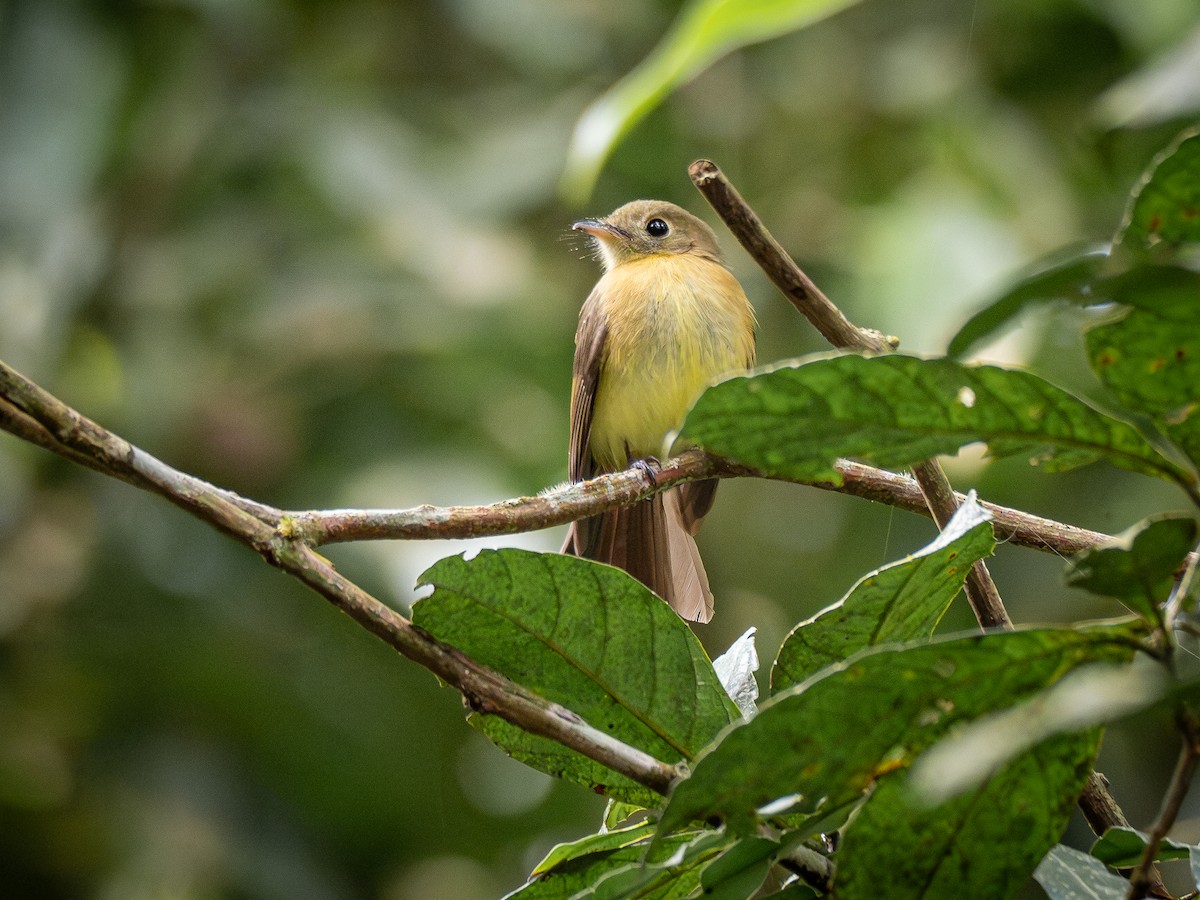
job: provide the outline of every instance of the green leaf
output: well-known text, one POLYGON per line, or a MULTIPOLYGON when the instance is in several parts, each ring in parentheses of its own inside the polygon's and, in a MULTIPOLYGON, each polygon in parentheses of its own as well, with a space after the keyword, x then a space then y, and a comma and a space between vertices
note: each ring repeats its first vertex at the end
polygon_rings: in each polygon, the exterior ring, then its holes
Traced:
POLYGON ((650 54, 634 69, 585 110, 574 128, 561 187, 564 194, 579 202, 589 196, 601 169, 617 142, 670 93, 693 78, 719 58, 746 45, 764 41, 801 29, 851 5, 858 0, 692 0, 682 11, 672 27, 650 54))
POLYGON ((951 340, 947 352, 949 357, 960 358, 982 341, 991 336, 1033 305, 1056 301, 1068 301, 1088 306, 1098 302, 1091 289, 1109 263, 1108 250, 1092 248, 1082 253, 1074 251, 1067 257, 1044 262, 1032 273, 1020 279, 1007 291, 971 317, 951 340))
MULTIPOLYGON (((705 865, 732 843, 732 839, 720 832, 704 831, 672 849, 670 843, 656 846, 659 852, 649 861, 637 866, 615 871, 600 878, 591 886, 574 894, 573 900, 676 900, 694 896, 700 885, 701 874, 705 865)), ((648 849, 653 855, 655 846, 648 849)))
POLYGON ((1124 900, 1128 893, 1130 883, 1111 872, 1100 862, 1087 854, 1060 844, 1052 848, 1034 872, 1034 877, 1051 900, 1124 900))
POLYGON ((844 598, 798 626, 784 639, 771 673, 772 692, 799 683, 831 663, 840 662, 861 649, 883 643, 896 643, 929 636, 962 586, 973 562, 992 554, 995 544, 990 515, 976 502, 973 493, 936 540, 912 556, 864 576, 844 598))
POLYGON ((913 646, 886 645, 867 650, 768 700, 751 722, 732 726, 696 760, 691 776, 676 785, 661 818, 661 834, 695 820, 724 817, 731 831, 742 833, 753 825, 756 808, 795 794, 811 808, 839 805, 861 794, 883 772, 905 765, 953 726, 1011 705, 1058 680, 1069 670, 1087 662, 1128 660, 1137 646, 1132 628, 1123 625, 1081 630, 1047 628, 944 639, 913 646))
MULTIPOLYGON (((612 842, 603 840, 610 835, 600 834, 554 848, 550 853, 559 857, 550 865, 550 856, 538 866, 527 883, 506 896, 506 900, 558 900, 565 897, 594 897, 599 885, 607 885, 605 896, 621 896, 622 887, 644 888, 656 879, 666 883, 675 879, 660 865, 644 865, 649 843, 643 831, 649 826, 639 826, 612 842), (637 840, 629 840, 636 834, 642 834, 637 840)), ((710 832, 689 832, 672 836, 660 845, 663 851, 670 854, 678 853, 689 865, 680 867, 680 871, 687 870, 691 886, 681 895, 648 892, 641 896, 653 897, 684 896, 699 884, 699 865, 714 856, 724 844, 710 832)))
POLYGON ((1026 454, 1050 470, 1061 470, 1104 458, 1121 467, 1186 483, 1193 477, 1163 457, 1129 425, 1101 413, 1079 399, 1029 373, 986 366, 973 367, 942 359, 925 360, 897 355, 869 358, 845 355, 786 366, 727 380, 706 390, 687 417, 681 436, 711 452, 786 478, 841 482, 833 461, 842 456, 854 457, 885 467, 903 467, 938 454, 954 453, 965 444, 985 440, 994 456, 1026 454))
POLYGON ((603 822, 606 829, 610 831, 618 830, 624 822, 633 816, 644 811, 645 807, 610 799, 606 807, 603 822))
POLYGON ((1187 130, 1177 137, 1173 144, 1154 160, 1133 195, 1116 243, 1141 249, 1152 248, 1162 244, 1175 245, 1200 240, 1200 132, 1193 128, 1187 130))
POLYGON ((923 754, 913 765, 912 784, 929 803, 936 803, 985 783, 992 773, 1013 758, 1044 741, 1062 733, 1079 732, 1137 713, 1165 699, 1173 688, 1162 666, 1118 666, 1098 664, 1077 668, 1046 689, 1013 706, 958 728, 923 754))
POLYGON ((758 837, 751 837, 739 841, 706 866, 701 875, 701 884, 704 889, 704 897, 710 900, 740 900, 753 896, 766 879, 774 855, 781 847, 776 841, 758 837))
MULTIPOLYGON (((470 561, 457 556, 440 560, 422 576, 421 583, 435 586, 433 594, 414 605, 414 621, 430 633, 531 690, 580 714, 589 724, 666 762, 690 758, 740 712, 723 690, 701 645, 686 624, 664 603, 632 577, 615 568, 569 556, 509 549, 483 552, 470 561)), ((472 716, 472 723, 518 760, 641 806, 654 806, 662 799, 639 785, 554 742, 527 733, 498 718, 472 716)))
POLYGON ((1168 597, 1173 581, 1174 572, 1196 543, 1198 526, 1193 518, 1184 516, 1159 516, 1146 519, 1116 537, 1112 542, 1082 552, 1072 560, 1068 574, 1068 583, 1096 594, 1117 598, 1153 624, 1161 624, 1159 605, 1168 597))
MULTIPOLYGON (((1133 868, 1140 864, 1147 846, 1147 834, 1131 828, 1115 826, 1107 829, 1103 835, 1095 841, 1091 849, 1091 855, 1112 868, 1133 868)), ((1183 859, 1188 859, 1197 848, 1165 837, 1160 843, 1155 858, 1155 862, 1183 859)))
POLYGON ((923 802, 902 772, 883 778, 844 832, 836 869, 835 893, 842 900, 879 897, 879 885, 886 885, 889 900, 909 898, 965 897, 1005 898, 1012 895, 1024 885, 1042 857, 1063 833, 1099 748, 1099 731, 1053 739, 1012 760, 979 788, 934 807, 923 802))
POLYGON ((1093 368, 1127 408, 1148 417, 1196 463, 1200 463, 1200 273, 1174 267, 1158 266, 1135 269, 1112 281, 1107 290, 1112 299, 1126 307, 1113 319, 1090 328, 1086 335, 1087 352, 1093 368))
POLYGON ((566 861, 590 854, 610 851, 627 847, 643 841, 653 833, 654 825, 640 824, 631 827, 598 833, 572 842, 561 843, 554 846, 547 855, 532 871, 531 876, 538 876, 554 869, 566 861))

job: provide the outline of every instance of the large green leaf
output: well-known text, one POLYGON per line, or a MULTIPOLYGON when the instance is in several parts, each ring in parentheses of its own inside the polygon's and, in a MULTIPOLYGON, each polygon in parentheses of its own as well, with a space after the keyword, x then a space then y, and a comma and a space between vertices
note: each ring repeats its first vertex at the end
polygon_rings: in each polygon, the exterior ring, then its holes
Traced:
POLYGON ((1153 624, 1162 622, 1158 607, 1168 596, 1175 571, 1196 542, 1197 524, 1193 518, 1182 516, 1160 516, 1144 520, 1115 538, 1112 542, 1083 551, 1072 560, 1067 580, 1071 585, 1102 595, 1118 598, 1153 624))
POLYGON ((1181 268, 1162 266, 1131 271, 1112 282, 1109 292, 1111 298, 1125 307, 1113 319, 1091 328, 1086 335, 1087 352, 1094 370, 1129 409, 1148 417, 1196 463, 1200 463, 1200 273, 1181 268))
POLYGON ((903 560, 865 575, 842 599, 795 628, 783 642, 770 675, 773 692, 797 684, 831 663, 839 662, 866 647, 884 643, 896 643, 929 636, 960 589, 973 563, 991 554, 996 544, 989 514, 972 498, 957 511, 948 526, 934 542, 903 560))
MULTIPOLYGON (((441 639, 533 691, 578 713, 591 725, 668 763, 691 757, 724 726, 741 715, 722 688, 704 651, 690 629, 668 606, 634 579, 618 569, 569 556, 508 549, 482 552, 470 561, 457 556, 440 560, 422 576, 421 583, 434 586, 434 593, 414 606, 414 622, 441 639)), ((473 723, 513 756, 541 769, 642 805, 654 805, 660 798, 635 783, 553 742, 521 731, 499 718, 473 716, 473 723)))
POLYGON ((1123 625, 1088 629, 1037 629, 960 637, 912 646, 887 645, 869 649, 768 700, 754 720, 731 727, 697 759, 691 775, 676 786, 660 821, 663 833, 692 821, 723 817, 733 832, 751 828, 756 808, 781 798, 797 796, 810 807, 833 806, 859 795, 883 772, 903 766, 953 726, 1013 704, 1057 681, 1068 671, 1090 661, 1126 661, 1136 649, 1135 629, 1123 625))
POLYGON ((938 454, 954 453, 965 444, 984 440, 994 455, 1026 454, 1049 470, 1061 470, 1103 458, 1128 469, 1189 483, 1191 475, 1166 459, 1132 428, 1030 373, 987 366, 967 366, 945 359, 926 360, 898 355, 870 358, 846 355, 789 365, 727 380, 706 390, 687 417, 681 436, 709 451, 786 478, 841 482, 833 461, 845 455, 886 467, 903 467, 938 454))
POLYGON ((1135 190, 1117 243, 1143 249, 1153 248, 1159 245, 1176 245, 1200 240, 1200 133, 1195 129, 1189 129, 1180 135, 1172 145, 1156 158, 1135 190))
POLYGON ((718 59, 740 47, 770 39, 802 28, 851 5, 858 0, 692 0, 681 12, 674 25, 652 52, 634 69, 585 110, 574 129, 562 183, 562 191, 577 201, 588 197, 602 167, 617 142, 672 91, 686 83, 718 59))
POLYGON ((912 789, 903 772, 884 777, 846 829, 837 859, 835 893, 842 900, 879 897, 880 885, 886 885, 886 896, 895 900, 952 897, 1008 898, 1024 885, 1044 854, 1061 837, 1099 749, 1099 730, 1055 738, 1012 760, 977 789, 936 806, 927 805, 912 789))

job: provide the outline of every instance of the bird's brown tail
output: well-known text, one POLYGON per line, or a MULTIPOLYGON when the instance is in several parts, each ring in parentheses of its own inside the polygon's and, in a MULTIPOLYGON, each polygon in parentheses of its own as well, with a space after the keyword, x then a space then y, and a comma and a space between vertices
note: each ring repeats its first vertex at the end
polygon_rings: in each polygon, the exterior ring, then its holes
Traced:
POLYGON ((694 537, 703 516, 711 505, 716 481, 686 484, 658 494, 642 502, 572 524, 562 552, 608 563, 624 569, 669 603, 681 617, 691 621, 706 622, 712 618, 714 603, 707 576, 694 537))

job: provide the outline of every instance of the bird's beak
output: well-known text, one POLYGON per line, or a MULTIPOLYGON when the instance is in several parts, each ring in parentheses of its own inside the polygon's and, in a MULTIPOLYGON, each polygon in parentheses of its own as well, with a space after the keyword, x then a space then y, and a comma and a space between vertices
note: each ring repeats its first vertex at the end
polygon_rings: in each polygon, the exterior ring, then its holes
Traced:
POLYGON ((601 241, 614 238, 627 240, 628 236, 624 230, 602 219, 583 219, 572 224, 572 230, 582 231, 601 241))

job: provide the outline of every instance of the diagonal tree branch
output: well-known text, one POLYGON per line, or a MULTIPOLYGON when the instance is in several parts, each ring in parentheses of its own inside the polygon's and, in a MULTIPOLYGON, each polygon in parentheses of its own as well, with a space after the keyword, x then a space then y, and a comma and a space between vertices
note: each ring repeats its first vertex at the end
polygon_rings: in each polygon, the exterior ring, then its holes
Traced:
POLYGON ((1182 742, 1174 771, 1158 817, 1148 835, 1142 859, 1131 875, 1127 900, 1139 900, 1151 893, 1157 896, 1171 896, 1164 891, 1159 892, 1158 888, 1162 886, 1155 867, 1155 861, 1160 847, 1177 818, 1190 787, 1200 761, 1200 725, 1189 710, 1183 709, 1178 716, 1182 742))
POLYGON ((279 511, 228 494, 202 480, 175 469, 90 420, 9 367, 0 362, 0 394, 6 414, 0 420, 0 426, 76 461, 162 496, 259 553, 265 560, 303 582, 386 643, 458 689, 474 709, 501 717, 528 732, 550 738, 664 795, 678 774, 675 768, 588 725, 577 714, 530 692, 437 639, 348 580, 312 548, 276 527, 279 511))

